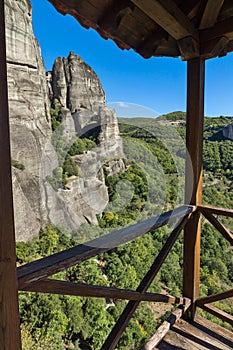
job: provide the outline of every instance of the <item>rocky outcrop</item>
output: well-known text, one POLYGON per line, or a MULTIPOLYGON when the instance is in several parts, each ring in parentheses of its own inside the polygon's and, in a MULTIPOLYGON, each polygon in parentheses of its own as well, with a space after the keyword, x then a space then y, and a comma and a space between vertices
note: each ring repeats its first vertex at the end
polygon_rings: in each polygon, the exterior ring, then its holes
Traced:
POLYGON ((112 176, 117 174, 121 172, 125 172, 126 170, 126 168, 123 160, 121 159, 117 160, 113 160, 109 161, 105 164, 105 172, 107 176, 112 176))
POLYGON ((230 124, 223 128, 223 135, 224 137, 233 141, 233 123, 230 124))
MULTIPOLYGON (((60 134, 60 129, 56 129, 52 137, 65 139, 66 149, 62 150, 63 158, 61 160, 61 154, 57 156, 57 163, 50 169, 46 166, 41 168, 50 170, 47 172, 45 171, 42 178, 43 196, 49 219, 56 225, 68 226, 72 230, 77 228, 80 224, 85 222, 97 224, 96 214, 101 214, 104 210, 108 203, 108 193, 105 181, 102 167, 105 161, 122 155, 122 142, 119 132, 115 111, 107 108, 105 94, 99 79, 96 74, 90 66, 83 62, 80 56, 71 53, 67 58, 56 58, 53 68, 53 71, 47 74, 47 79, 52 103, 56 105, 62 113, 62 137, 60 134), (56 192, 46 178, 53 176, 54 169, 61 166, 69 149, 74 141, 76 137, 86 136, 93 133, 98 134, 98 144, 95 149, 72 157, 74 164, 79 168, 79 172, 78 176, 73 176, 69 178, 65 188, 60 188, 56 192)), ((47 165, 50 161, 45 156, 44 160, 47 165)), ((122 167, 118 167, 120 172, 122 167)))
POLYGON ((40 228, 47 219, 40 196, 39 185, 39 172, 42 152, 47 139, 51 133, 49 109, 50 105, 45 78, 45 70, 41 56, 39 45, 34 36, 32 26, 32 10, 29 0, 13 1, 15 0, 5 0, 6 26, 7 59, 9 106, 11 137, 11 146, 12 158, 24 166, 26 170, 19 170, 13 167, 13 183, 15 214, 16 235, 18 240, 26 240, 37 234, 40 228))
POLYGON ((105 105, 105 94, 98 77, 91 67, 83 61, 81 57, 71 52, 67 58, 58 57, 54 63, 52 75, 52 85, 54 97, 58 99, 62 106, 68 108, 72 114, 76 111, 82 109, 94 110, 100 106, 105 105))
POLYGON ((41 227, 49 221, 56 225, 77 229, 79 225, 85 222, 97 224, 96 214, 101 214, 108 203, 108 193, 102 168, 103 162, 122 155, 122 145, 115 112, 106 107, 105 96, 102 86, 95 72, 77 55, 71 53, 68 58, 57 58, 54 64, 53 71, 46 74, 42 59, 39 45, 33 34, 32 23, 32 10, 29 0, 22 0, 18 1, 6 0, 6 22, 7 56, 9 103, 12 159, 14 164, 13 169, 13 182, 16 236, 17 240, 27 240, 38 234, 41 227), (59 172, 68 150, 77 136, 81 136, 87 133, 92 133, 98 129, 99 137, 98 146, 93 150, 72 158, 80 170, 78 176, 70 177, 66 186, 55 190, 48 179, 54 177, 54 171, 59 172), (51 100, 58 105, 62 113, 62 129, 52 133, 50 111, 51 100), (56 141, 60 146, 60 154, 55 146, 56 141))
POLYGON ((54 64, 50 82, 53 93, 52 100, 60 104, 64 117, 64 122, 69 123, 68 132, 72 132, 78 136, 82 136, 92 132, 99 127, 99 153, 107 158, 122 156, 122 141, 119 134, 118 124, 115 111, 106 107, 106 97, 100 81, 98 77, 91 67, 83 61, 81 57, 71 52, 67 58, 57 58, 54 64), (73 130, 72 128, 71 116, 73 120, 73 130))

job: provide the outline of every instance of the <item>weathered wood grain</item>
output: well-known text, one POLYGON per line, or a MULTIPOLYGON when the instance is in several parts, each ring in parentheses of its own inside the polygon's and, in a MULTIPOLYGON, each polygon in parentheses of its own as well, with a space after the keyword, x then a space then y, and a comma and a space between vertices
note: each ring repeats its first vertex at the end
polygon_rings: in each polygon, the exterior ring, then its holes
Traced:
POLYGON ((178 40, 182 39, 187 36, 191 36, 198 41, 198 33, 194 26, 179 8, 174 1, 170 0, 165 0, 161 1, 157 0, 131 0, 137 6, 152 19, 158 24, 174 38, 178 40))
POLYGON ((153 350, 161 341, 174 324, 182 317, 187 310, 191 303, 190 299, 186 299, 184 304, 183 305, 179 305, 177 309, 171 313, 167 320, 163 322, 161 326, 157 329, 155 334, 149 339, 141 349, 142 350, 153 350))
POLYGON ((233 325, 233 316, 219 309, 212 305, 208 304, 205 304, 200 306, 202 309, 218 318, 219 318, 223 321, 229 323, 232 327, 233 325))
POLYGON ((203 14, 199 28, 200 29, 205 29, 211 27, 215 24, 222 6, 224 2, 224 0, 208 0, 203 14))
POLYGON ((173 304, 184 304, 184 300, 185 299, 168 295, 155 293, 141 293, 136 291, 116 288, 83 284, 50 279, 45 279, 35 283, 31 283, 26 287, 21 290, 27 291, 34 292, 55 294, 64 295, 83 296, 87 297, 108 298, 114 299, 129 300, 133 300, 153 302, 161 302, 173 304))
MULTIPOLYGON (((186 129, 186 146, 187 150, 186 161, 185 203, 191 203, 194 205, 199 205, 202 201, 202 196, 203 146, 203 134, 204 112, 204 91, 205 69, 205 64, 204 60, 199 58, 188 61, 187 82, 187 106, 186 129)), ((195 301, 199 295, 200 263, 200 214, 196 211, 192 216, 185 228, 184 233, 184 254, 183 277, 183 295, 192 300, 192 306, 189 311, 187 317, 194 318, 195 312, 195 301)))

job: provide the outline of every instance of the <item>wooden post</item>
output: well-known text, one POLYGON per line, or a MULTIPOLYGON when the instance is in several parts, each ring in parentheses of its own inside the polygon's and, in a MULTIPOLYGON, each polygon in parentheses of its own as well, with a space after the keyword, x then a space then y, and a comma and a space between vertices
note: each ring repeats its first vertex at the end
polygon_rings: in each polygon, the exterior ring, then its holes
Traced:
POLYGON ((0 161, 0 246, 0 321, 0 348, 3 350, 21 350, 20 332, 18 306, 16 270, 15 236, 14 229, 13 204, 12 193, 11 166, 9 128, 8 104, 7 83, 6 58, 5 31, 4 8, 4 0, 0 0, 0 97, 0 161))
MULTIPOLYGON (((203 163, 202 159, 203 143, 204 100, 204 88, 205 66, 205 61, 200 58, 196 58, 188 61, 187 82, 187 108, 186 131, 186 143, 187 151, 186 172, 185 195, 185 202, 193 205, 197 205, 201 204, 202 198, 202 169, 203 163)), ((183 279, 183 295, 191 299, 192 302, 190 310, 187 314, 188 318, 193 319, 195 315, 195 302, 199 295, 200 263, 200 214, 196 211, 186 225, 184 232, 184 256, 183 279)))

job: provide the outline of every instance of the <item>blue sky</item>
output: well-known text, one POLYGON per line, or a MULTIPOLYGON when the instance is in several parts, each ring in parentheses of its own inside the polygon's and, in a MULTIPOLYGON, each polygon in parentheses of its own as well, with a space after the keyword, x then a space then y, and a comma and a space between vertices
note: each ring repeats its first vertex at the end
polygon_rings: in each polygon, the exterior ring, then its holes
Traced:
MULTIPOLYGON (((141 105, 153 110, 158 114, 162 114, 178 110, 184 111, 186 107, 186 63, 177 58, 152 58, 147 61, 132 51, 121 51, 113 41, 103 39, 94 30, 82 28, 76 20, 70 16, 61 16, 47 0, 31 0, 33 8, 33 22, 35 34, 40 43, 43 57, 47 70, 51 70, 54 61, 57 56, 67 56, 71 50, 80 56, 97 72, 107 96, 107 102, 124 102, 141 105)), ((233 115, 233 53, 223 58, 206 61, 206 81, 205 114, 210 116, 233 115)))

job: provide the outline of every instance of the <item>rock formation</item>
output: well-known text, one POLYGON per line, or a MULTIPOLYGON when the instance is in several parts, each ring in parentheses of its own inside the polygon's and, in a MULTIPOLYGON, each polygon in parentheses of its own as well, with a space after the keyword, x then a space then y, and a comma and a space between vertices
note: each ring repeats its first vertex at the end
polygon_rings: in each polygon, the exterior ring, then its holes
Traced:
POLYGON ((107 158, 114 157, 118 157, 122 155, 122 141, 119 134, 118 124, 115 111, 106 107, 106 99, 104 91, 98 77, 91 67, 83 61, 81 57, 71 52, 67 58, 57 58, 54 64, 50 82, 53 93, 52 99, 57 101, 60 105, 62 112, 66 115, 64 119, 68 125, 67 129, 78 136, 82 136, 91 131, 99 127, 100 131, 99 139, 100 143, 99 148, 99 152, 107 158))
MULTIPOLYGON (((96 214, 101 214, 108 202, 108 193, 105 185, 102 167, 104 161, 121 156, 123 151, 115 112, 107 108, 105 102, 105 94, 98 78, 94 71, 78 56, 72 53, 66 58, 57 58, 54 64, 53 72, 46 74, 38 43, 34 36, 32 26, 32 11, 30 1, 26 0, 15 1, 11 0, 6 0, 5 10, 6 14, 6 27, 7 49, 9 103, 11 138, 11 144, 16 234, 17 240, 27 240, 38 234, 39 229, 50 220, 53 224, 75 229, 83 222, 97 223, 96 214), (48 176, 53 176, 53 171, 59 167, 61 161, 53 146, 54 138, 65 138, 66 145, 71 146, 75 138, 92 131, 96 128, 99 132, 99 144, 94 150, 75 156, 73 160, 80 167, 80 176, 68 179, 67 187, 59 188, 56 192, 48 181, 48 176), (50 100, 56 101, 62 112, 64 134, 52 132, 50 116, 50 100)), ((118 167, 115 160, 113 169, 122 169, 122 164, 118 167)), ((64 154, 69 150, 64 148, 64 154)))
POLYGON ((96 74, 90 66, 84 62, 81 57, 71 52, 67 58, 58 57, 55 61, 52 74, 52 85, 54 96, 59 100, 63 107, 68 107, 72 114, 76 111, 83 109, 93 110, 105 104, 105 95, 100 82, 96 74))
POLYGON ((223 128, 223 135, 224 137, 229 139, 233 141, 233 123, 230 124, 223 128))
MULTIPOLYGON (((52 188, 50 183, 46 180, 48 176, 53 176, 53 172, 56 167, 62 166, 60 156, 57 155, 57 164, 48 172, 43 174, 44 199, 49 218, 54 224, 58 225, 67 226, 71 229, 76 229, 81 223, 88 222, 93 224, 97 224, 96 214, 101 214, 108 203, 108 193, 104 178, 102 167, 103 163, 110 159, 122 156, 122 141, 119 135, 118 125, 115 111, 111 110, 106 107, 105 96, 102 86, 96 74, 89 65, 82 61, 81 57, 71 52, 67 58, 56 58, 52 72, 46 75, 49 85, 50 96, 52 103, 59 107, 62 114, 62 125, 63 131, 62 136, 66 141, 67 148, 63 153, 63 161, 65 161, 65 156, 74 141, 76 137, 84 136, 98 131, 98 144, 95 149, 72 157, 74 163, 79 167, 80 171, 79 176, 69 178, 65 189, 61 188, 57 191, 52 188)), ((61 137, 59 127, 52 137, 61 137)), ((45 162, 48 163, 45 156, 45 162)))
POLYGON ((26 0, 17 1, 11 0, 5 1, 6 26, 7 59, 9 104, 11 139, 11 145, 12 159, 25 167, 23 171, 13 167, 13 183, 15 215, 16 232, 18 240, 26 240, 37 234, 40 228, 46 220, 46 214, 43 209, 43 207, 39 193, 39 175, 40 161, 44 145, 51 132, 49 111, 50 105, 45 78, 45 70, 41 56, 39 45, 34 36, 32 26, 32 14, 30 2, 26 0))

